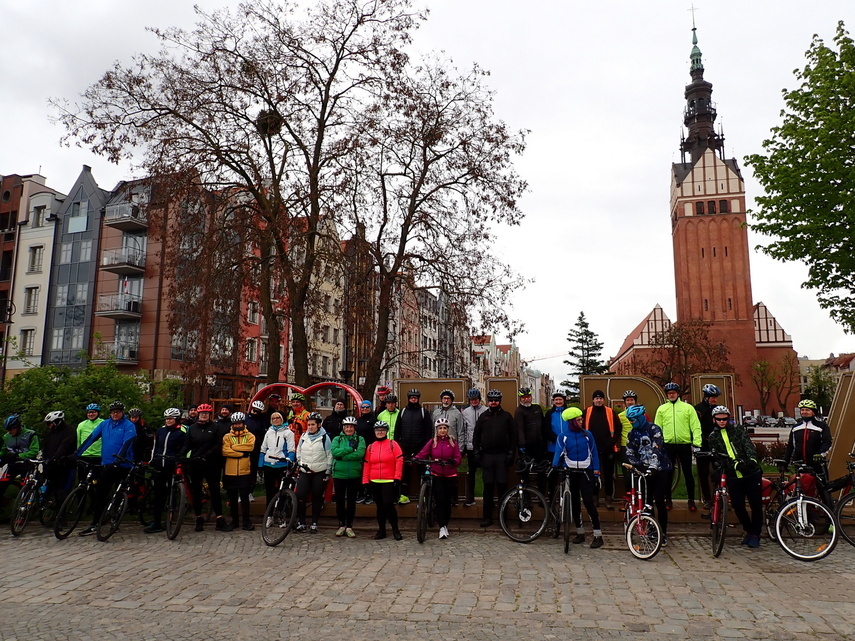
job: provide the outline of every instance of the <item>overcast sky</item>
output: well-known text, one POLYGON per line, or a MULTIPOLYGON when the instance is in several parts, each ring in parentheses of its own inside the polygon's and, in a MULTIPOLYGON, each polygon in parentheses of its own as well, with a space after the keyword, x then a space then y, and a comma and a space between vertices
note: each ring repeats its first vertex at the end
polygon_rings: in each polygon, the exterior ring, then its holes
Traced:
MULTIPOLYGON (((432 0, 430 18, 416 35, 416 49, 443 49, 463 69, 475 62, 491 71, 490 85, 496 90, 496 113, 513 127, 529 129, 528 149, 517 165, 531 187, 521 205, 526 217, 521 227, 498 233, 495 250, 534 282, 517 297, 515 312, 529 330, 517 341, 525 358, 567 352, 566 334, 582 309, 605 345, 604 356, 613 356, 627 335, 658 302, 675 319, 673 264, 669 216, 670 166, 677 160, 691 43, 691 3, 683 0, 618 0, 584 3, 547 0, 432 0)), ((106 189, 131 176, 127 167, 114 166, 82 149, 59 147, 60 129, 49 122, 48 97, 76 97, 117 59, 127 61, 134 52, 156 50, 157 42, 144 26, 193 25, 193 3, 187 0, 80 0, 76 2, 0 0, 0 23, 5 27, 0 62, 2 68, 0 174, 41 172, 57 190, 68 191, 84 163, 90 165, 99 184, 106 189)), ((804 55, 815 32, 830 44, 838 19, 855 28, 855 4, 848 0, 754 2, 695 0, 699 44, 724 131, 727 157, 736 157, 743 169, 749 204, 760 189, 742 158, 757 151, 779 118, 782 88, 796 86, 792 71, 804 65, 804 55)), ((855 350, 855 341, 818 309, 813 292, 799 289, 807 271, 803 265, 778 263, 754 251, 751 256, 754 301, 763 301, 793 338, 797 353, 814 358, 855 350)), ((561 357, 531 363, 563 380, 566 370, 561 357)), ((206 9, 235 3, 216 0, 200 2, 206 9)), ((752 246, 765 239, 751 234, 752 246)))

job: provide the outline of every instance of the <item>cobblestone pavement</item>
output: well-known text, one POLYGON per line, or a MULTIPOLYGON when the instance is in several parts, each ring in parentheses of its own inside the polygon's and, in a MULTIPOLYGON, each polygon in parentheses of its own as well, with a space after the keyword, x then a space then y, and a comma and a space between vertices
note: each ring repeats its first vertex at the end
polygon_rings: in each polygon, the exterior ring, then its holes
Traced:
POLYGON ((575 545, 565 557, 559 541, 543 538, 528 546, 511 542, 495 527, 488 532, 454 532, 447 542, 431 538, 421 546, 406 529, 404 541, 374 541, 369 530, 359 530, 357 539, 336 539, 328 527, 318 535, 292 534, 277 548, 266 548, 257 532, 185 532, 174 542, 127 525, 106 544, 88 537, 57 541, 46 531, 32 524, 20 539, 1 533, 0 636, 4 641, 55 639, 173 639, 332 639, 348 641, 414 638, 422 640, 477 639, 624 639, 636 632, 657 639, 840 639, 855 638, 855 549, 842 541, 828 559, 814 563, 796 562, 767 540, 759 551, 740 547, 734 534, 719 559, 712 559, 702 530, 690 535, 673 534, 668 546, 651 562, 634 561, 616 533, 606 535, 606 547, 597 550, 575 545))

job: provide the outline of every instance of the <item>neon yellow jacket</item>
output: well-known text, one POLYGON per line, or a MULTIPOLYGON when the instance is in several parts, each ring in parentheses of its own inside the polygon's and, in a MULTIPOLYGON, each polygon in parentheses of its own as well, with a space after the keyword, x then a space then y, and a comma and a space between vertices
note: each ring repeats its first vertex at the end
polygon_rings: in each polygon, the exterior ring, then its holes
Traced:
POLYGON ((697 413, 693 406, 678 399, 673 403, 667 401, 657 409, 654 423, 661 427, 665 444, 690 444, 697 447, 701 447, 701 427, 697 413))

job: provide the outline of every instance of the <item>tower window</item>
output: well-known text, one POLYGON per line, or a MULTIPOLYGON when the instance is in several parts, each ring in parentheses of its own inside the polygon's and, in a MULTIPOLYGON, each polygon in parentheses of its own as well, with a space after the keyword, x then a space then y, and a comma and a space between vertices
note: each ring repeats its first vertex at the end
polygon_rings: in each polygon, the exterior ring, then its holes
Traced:
POLYGON ((732 310, 732 299, 730 298, 728 298, 727 302, 728 306, 728 310, 732 310))
POLYGON ((719 209, 720 213, 728 213, 728 201, 726 200, 720 200, 719 203, 719 209))
POLYGON ((708 306, 708 299, 704 299, 704 311, 708 311, 709 307, 708 306))
POLYGON ((713 256, 716 257, 716 249, 714 246, 713 251, 713 256))
POLYGON ((705 252, 704 248, 701 248, 701 253, 703 259, 705 256, 705 252))
POLYGON ((725 251, 725 255, 727 258, 728 254, 728 250, 727 246, 724 249, 725 251))
POLYGON ((704 215, 704 204, 702 201, 698 201, 697 203, 696 201, 696 214, 699 215, 704 215))
POLYGON ((708 204, 708 213, 712 215, 716 213, 716 202, 714 201, 709 201, 708 204))

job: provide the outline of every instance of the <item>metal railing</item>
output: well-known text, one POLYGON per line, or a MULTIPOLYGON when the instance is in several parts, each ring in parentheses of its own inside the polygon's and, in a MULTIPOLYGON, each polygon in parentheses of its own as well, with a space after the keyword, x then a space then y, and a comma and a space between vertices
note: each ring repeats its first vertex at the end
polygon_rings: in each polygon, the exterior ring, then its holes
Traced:
POLYGON ((141 268, 145 268, 145 252, 140 249, 122 248, 107 250, 103 252, 101 266, 123 265, 125 264, 137 266, 141 268))
POLYGON ((108 341, 100 344, 96 348, 93 355, 93 360, 98 361, 104 361, 115 360, 119 362, 126 361, 138 362, 138 343, 129 341, 108 341))
POLYGON ((146 211, 136 204, 126 202, 107 205, 104 218, 107 223, 125 220, 134 220, 143 223, 147 223, 147 216, 146 211))
POLYGON ((141 312, 141 304, 142 300, 141 296, 122 293, 117 294, 103 294, 98 297, 96 308, 96 312, 128 312, 137 314, 141 312))

